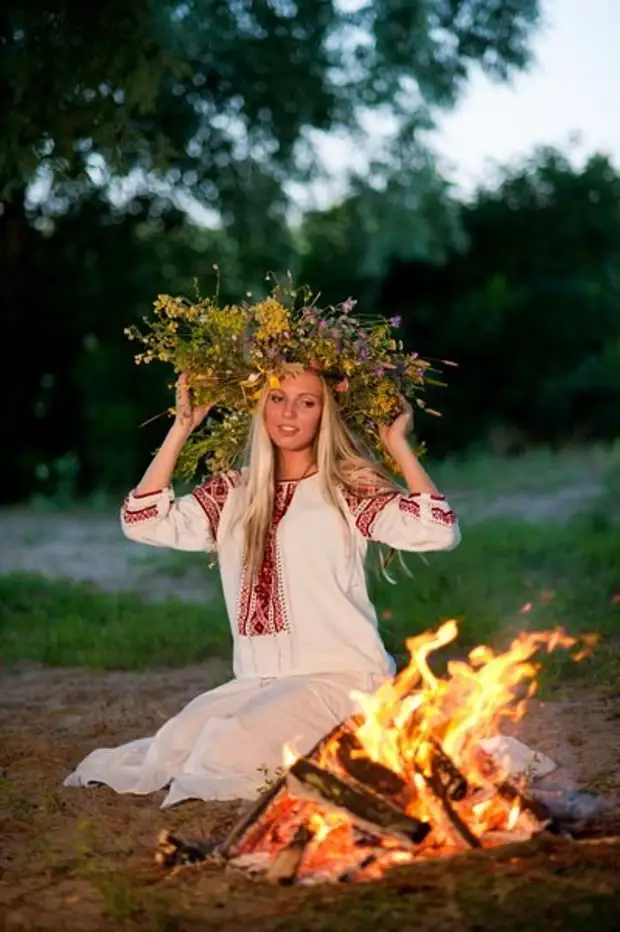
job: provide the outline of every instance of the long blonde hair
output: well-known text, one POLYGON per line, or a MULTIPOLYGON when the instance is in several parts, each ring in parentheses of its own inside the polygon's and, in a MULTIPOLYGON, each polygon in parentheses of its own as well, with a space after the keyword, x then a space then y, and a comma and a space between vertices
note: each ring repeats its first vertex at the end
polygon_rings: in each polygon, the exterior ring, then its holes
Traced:
MULTIPOLYGON (((380 465, 373 460, 347 428, 340 414, 333 394, 325 380, 321 378, 323 397, 322 415, 315 443, 315 456, 323 493, 327 501, 335 507, 347 524, 341 490, 345 489, 371 496, 402 489, 380 465)), ((252 577, 257 573, 264 555, 268 533, 273 514, 276 482, 276 462, 275 449, 265 427, 264 412, 270 389, 266 387, 259 401, 246 452, 246 464, 247 508, 244 522, 245 560, 252 577)), ((302 368, 290 366, 290 374, 298 374, 302 368)))

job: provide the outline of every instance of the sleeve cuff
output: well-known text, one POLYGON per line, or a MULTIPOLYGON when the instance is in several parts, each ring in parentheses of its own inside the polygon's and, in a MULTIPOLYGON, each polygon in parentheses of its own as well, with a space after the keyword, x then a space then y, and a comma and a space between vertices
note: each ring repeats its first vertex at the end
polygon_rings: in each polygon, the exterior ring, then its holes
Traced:
POLYGON ((123 503, 121 511, 121 518, 124 525, 136 524, 164 516, 168 511, 173 498, 172 487, 167 487, 162 489, 146 493, 137 494, 134 490, 130 491, 123 503))

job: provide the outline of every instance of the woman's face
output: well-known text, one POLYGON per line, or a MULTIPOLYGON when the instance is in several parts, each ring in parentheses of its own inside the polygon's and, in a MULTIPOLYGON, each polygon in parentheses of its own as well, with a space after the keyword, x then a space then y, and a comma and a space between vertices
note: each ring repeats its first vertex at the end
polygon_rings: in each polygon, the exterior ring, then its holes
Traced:
POLYGON ((279 387, 271 389, 267 398, 263 414, 265 426, 270 439, 277 448, 290 451, 301 451, 312 446, 318 434, 323 408, 323 384, 320 378, 313 373, 304 371, 281 379, 279 387))

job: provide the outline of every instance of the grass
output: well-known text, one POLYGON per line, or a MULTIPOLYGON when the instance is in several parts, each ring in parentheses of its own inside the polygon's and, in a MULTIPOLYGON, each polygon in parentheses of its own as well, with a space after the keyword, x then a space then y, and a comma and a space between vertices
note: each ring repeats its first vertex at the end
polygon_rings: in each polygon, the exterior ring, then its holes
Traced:
POLYGON ((52 580, 26 574, 8 574, 0 577, 0 657, 6 665, 21 660, 53 665, 82 666, 104 669, 144 669, 187 665, 211 656, 227 656, 230 650, 228 627, 223 606, 218 600, 205 606, 186 603, 172 599, 152 605, 131 593, 103 593, 91 585, 52 580))
MULTIPOLYGON (((413 554, 406 559, 413 578, 399 574, 397 586, 376 577, 371 578, 371 592, 381 618, 382 632, 390 650, 402 655, 406 638, 454 617, 460 622, 459 647, 505 641, 518 630, 563 626, 571 633, 600 632, 606 640, 595 666, 586 665, 587 674, 607 679, 618 672, 617 636, 620 630, 620 524, 608 520, 602 511, 580 516, 565 525, 494 519, 464 527, 464 539, 459 548, 451 553, 431 554, 423 560, 413 554)), ((5 663, 27 660, 56 665, 81 665, 96 668, 142 669, 165 666, 182 666, 210 656, 229 656, 230 639, 221 592, 202 606, 170 599, 150 605, 131 593, 109 594, 86 585, 20 574, 0 575, 0 656, 5 663)), ((169 569, 175 578, 180 572, 179 555, 173 554, 169 569)))
POLYGON ((519 455, 508 457, 491 456, 487 453, 468 453, 460 457, 452 457, 429 467, 433 478, 445 493, 462 491, 476 496, 482 493, 487 499, 526 493, 542 495, 572 487, 578 487, 607 482, 610 476, 618 475, 620 467, 620 442, 609 446, 588 446, 565 450, 559 453, 546 448, 538 448, 519 455))

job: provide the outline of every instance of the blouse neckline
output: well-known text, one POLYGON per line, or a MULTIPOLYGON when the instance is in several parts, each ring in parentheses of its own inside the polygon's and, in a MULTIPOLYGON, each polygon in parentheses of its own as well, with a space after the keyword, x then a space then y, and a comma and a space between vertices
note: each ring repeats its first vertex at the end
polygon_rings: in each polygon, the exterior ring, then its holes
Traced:
POLYGON ((276 485, 292 485, 301 483, 316 477, 318 474, 318 470, 316 470, 306 476, 304 476, 294 479, 286 479, 276 480, 276 485))

